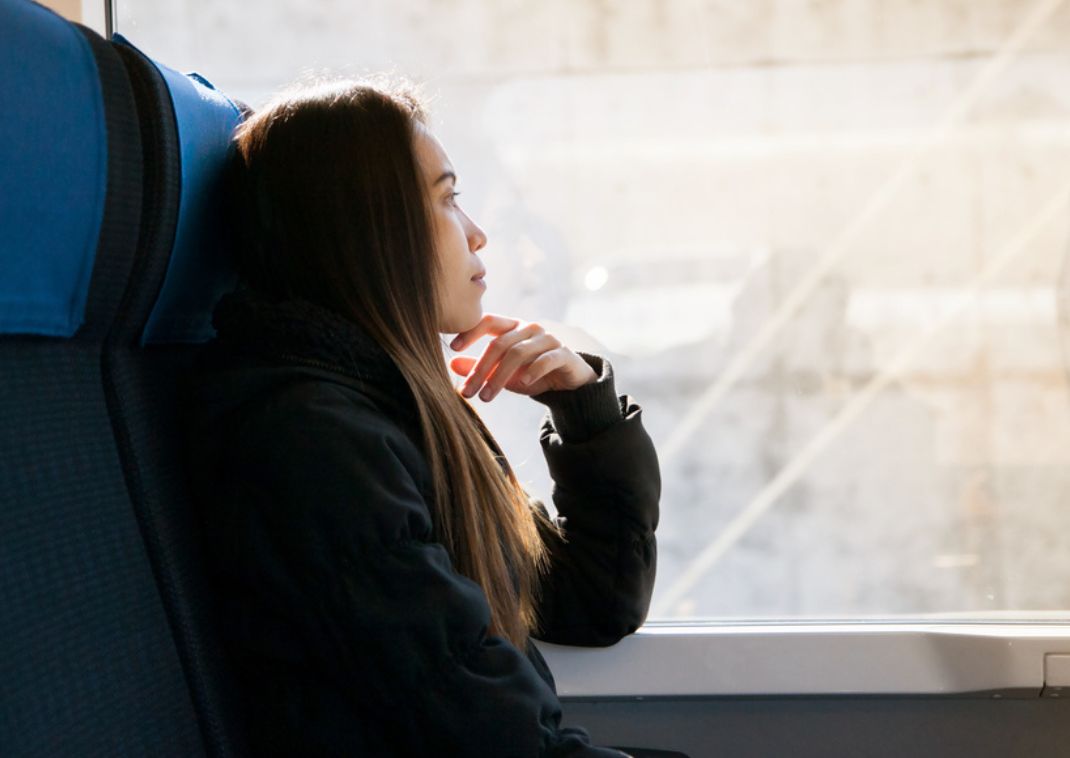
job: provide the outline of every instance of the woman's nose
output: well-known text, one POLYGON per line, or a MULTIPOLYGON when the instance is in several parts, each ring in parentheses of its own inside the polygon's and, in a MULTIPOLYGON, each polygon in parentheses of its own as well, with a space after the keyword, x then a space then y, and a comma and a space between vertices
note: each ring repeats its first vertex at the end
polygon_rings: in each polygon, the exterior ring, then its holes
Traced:
POLYGON ((471 253, 474 253, 483 248, 487 242, 487 238, 485 232, 474 222, 469 219, 470 228, 468 236, 468 241, 471 253))

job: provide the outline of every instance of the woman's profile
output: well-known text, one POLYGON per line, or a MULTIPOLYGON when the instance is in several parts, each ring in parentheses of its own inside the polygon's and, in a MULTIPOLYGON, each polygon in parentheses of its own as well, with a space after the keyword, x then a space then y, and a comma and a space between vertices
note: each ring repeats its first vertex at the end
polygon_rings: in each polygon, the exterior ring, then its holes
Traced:
POLYGON ((404 86, 340 81, 291 90, 245 121, 236 137, 232 189, 236 223, 235 257, 242 285, 222 299, 213 313, 217 336, 202 352, 190 384, 189 440, 192 469, 228 658, 233 662, 251 749, 258 755, 620 756, 615 749, 592 746, 584 729, 564 726, 552 675, 530 639, 585 646, 611 645, 643 624, 653 587, 660 479, 656 455, 635 402, 616 393, 611 366, 598 356, 575 353, 537 324, 483 312, 485 235, 458 204, 457 172, 431 131, 419 100, 404 86), (548 408, 539 435, 553 482, 557 519, 525 492, 471 403, 491 401, 504 390, 529 396, 548 408), (453 351, 490 337, 482 355, 444 359, 442 334, 454 334, 453 351))

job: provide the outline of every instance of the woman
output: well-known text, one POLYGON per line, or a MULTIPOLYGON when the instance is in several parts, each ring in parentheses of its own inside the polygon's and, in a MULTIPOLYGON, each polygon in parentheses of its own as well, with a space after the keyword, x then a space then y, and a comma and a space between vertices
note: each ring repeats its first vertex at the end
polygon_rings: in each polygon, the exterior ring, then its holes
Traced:
POLYGON ((192 384, 191 463, 220 601, 224 642, 237 670, 253 753, 295 755, 620 756, 616 750, 593 747, 583 729, 563 727, 552 676, 529 637, 576 645, 609 646, 642 624, 653 587, 660 479, 655 453, 634 402, 617 396, 608 362, 571 351, 538 325, 482 313, 484 233, 458 206, 455 172, 416 99, 404 89, 339 81, 289 93, 246 121, 236 137, 237 263, 243 286, 221 300, 213 316, 218 335, 201 354, 192 384), (554 502, 562 517, 552 522, 541 503, 529 500, 469 400, 490 401, 503 390, 524 394, 549 407, 540 438, 555 483, 554 502), (440 333, 457 334, 450 347, 460 351, 485 335, 493 337, 479 359, 455 356, 449 366, 465 380, 455 389, 443 359, 440 333))

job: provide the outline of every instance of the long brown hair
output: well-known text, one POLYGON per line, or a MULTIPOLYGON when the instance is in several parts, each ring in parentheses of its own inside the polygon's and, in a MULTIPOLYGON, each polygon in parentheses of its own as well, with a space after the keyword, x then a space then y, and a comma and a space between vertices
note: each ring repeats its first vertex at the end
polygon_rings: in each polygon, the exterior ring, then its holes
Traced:
POLYGON ((436 533, 449 552, 457 569, 482 587, 490 604, 491 630, 522 647, 537 624, 536 608, 539 579, 548 562, 535 519, 546 519, 531 507, 511 468, 500 465, 487 443, 491 435, 467 401, 452 386, 443 358, 438 330, 438 260, 434 250, 430 205, 413 148, 416 124, 427 125, 425 110, 408 85, 338 81, 294 89, 278 97, 244 123, 236 137, 236 184, 240 210, 240 233, 236 251, 239 273, 250 286, 277 298, 302 298, 332 310, 362 326, 395 361, 415 398, 434 487, 433 513, 436 533))

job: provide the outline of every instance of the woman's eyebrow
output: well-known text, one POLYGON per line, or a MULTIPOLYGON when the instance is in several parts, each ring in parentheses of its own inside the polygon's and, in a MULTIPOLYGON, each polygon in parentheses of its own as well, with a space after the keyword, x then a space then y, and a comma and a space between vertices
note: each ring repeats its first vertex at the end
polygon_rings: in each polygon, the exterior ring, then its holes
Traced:
POLYGON ((456 185, 456 174, 452 171, 447 171, 437 178, 433 184, 433 186, 436 186, 443 181, 451 178, 456 185))

